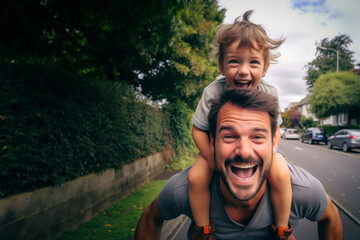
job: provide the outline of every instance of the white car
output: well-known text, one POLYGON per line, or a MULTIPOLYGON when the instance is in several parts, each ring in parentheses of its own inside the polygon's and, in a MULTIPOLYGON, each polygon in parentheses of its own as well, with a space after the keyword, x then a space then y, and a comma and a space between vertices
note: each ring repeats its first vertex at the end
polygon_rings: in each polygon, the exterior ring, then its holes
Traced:
POLYGON ((280 135, 282 139, 285 132, 286 132, 286 128, 280 128, 280 135))
POLYGON ((287 140, 288 139, 299 139, 300 137, 298 133, 298 130, 296 129, 286 129, 285 133, 283 134, 283 138, 287 140))

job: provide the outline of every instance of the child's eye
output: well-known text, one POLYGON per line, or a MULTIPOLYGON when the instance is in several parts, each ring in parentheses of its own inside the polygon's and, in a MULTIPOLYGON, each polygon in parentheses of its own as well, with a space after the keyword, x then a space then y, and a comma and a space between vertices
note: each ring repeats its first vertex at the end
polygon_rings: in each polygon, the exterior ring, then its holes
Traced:
POLYGON ((232 59, 227 62, 230 64, 236 64, 239 62, 235 59, 232 59))
POLYGON ((252 60, 251 63, 252 64, 258 64, 256 65, 260 64, 260 61, 256 60, 252 60))

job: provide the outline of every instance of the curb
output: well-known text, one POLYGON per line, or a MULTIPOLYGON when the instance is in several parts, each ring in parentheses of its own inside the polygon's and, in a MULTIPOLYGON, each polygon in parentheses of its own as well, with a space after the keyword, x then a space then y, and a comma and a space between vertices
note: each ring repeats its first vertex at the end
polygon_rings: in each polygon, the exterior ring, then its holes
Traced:
POLYGON ((175 239, 178 234, 182 229, 189 219, 186 215, 180 215, 180 216, 174 219, 165 221, 163 224, 160 240, 175 240, 175 239))
POLYGON ((360 220, 356 217, 343 206, 336 200, 333 197, 329 196, 332 202, 342 211, 351 219, 356 223, 359 225, 360 225, 360 220))

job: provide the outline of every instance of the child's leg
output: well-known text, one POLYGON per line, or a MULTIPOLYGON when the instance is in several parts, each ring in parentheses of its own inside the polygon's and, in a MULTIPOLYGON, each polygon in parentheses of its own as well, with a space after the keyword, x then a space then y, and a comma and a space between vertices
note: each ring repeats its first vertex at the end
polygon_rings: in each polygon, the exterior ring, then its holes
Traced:
POLYGON ((209 219, 210 201, 210 194, 209 185, 212 177, 213 171, 210 169, 206 159, 200 154, 197 158, 194 164, 190 170, 188 175, 189 185, 189 198, 193 216, 195 221, 196 225, 200 227, 210 225, 209 219))
POLYGON ((268 176, 268 180, 271 186, 270 190, 271 202, 274 210, 275 220, 275 227, 288 227, 289 218, 291 206, 292 194, 290 174, 288 167, 284 158, 281 154, 277 153, 274 156, 272 164, 268 176))

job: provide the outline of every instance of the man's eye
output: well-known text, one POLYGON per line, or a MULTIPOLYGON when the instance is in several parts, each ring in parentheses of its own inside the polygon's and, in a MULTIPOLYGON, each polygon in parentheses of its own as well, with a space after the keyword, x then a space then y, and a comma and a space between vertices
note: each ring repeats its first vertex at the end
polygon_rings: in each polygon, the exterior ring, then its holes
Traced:
POLYGON ((261 140, 265 139, 265 137, 261 135, 256 135, 252 138, 255 140, 261 140))
POLYGON ((233 139, 236 138, 232 135, 225 135, 224 138, 229 139, 233 139))
POLYGON ((226 142, 232 142, 236 141, 236 137, 233 135, 224 135, 223 137, 223 141, 226 142))

